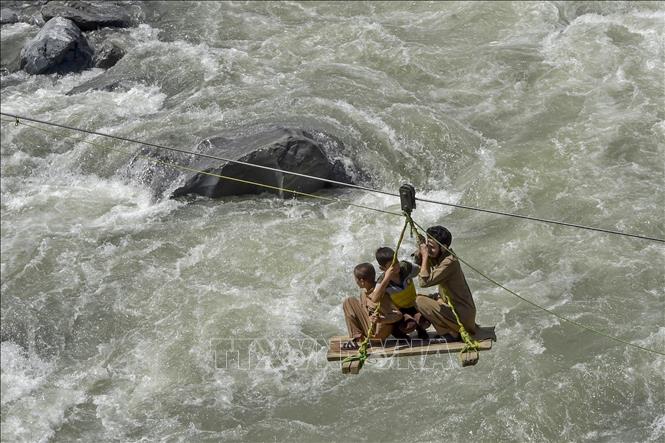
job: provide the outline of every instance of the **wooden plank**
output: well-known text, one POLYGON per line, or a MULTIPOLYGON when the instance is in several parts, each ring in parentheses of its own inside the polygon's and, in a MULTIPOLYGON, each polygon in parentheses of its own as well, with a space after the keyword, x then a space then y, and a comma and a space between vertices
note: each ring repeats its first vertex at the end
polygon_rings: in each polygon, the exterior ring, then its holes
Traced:
MULTIPOLYGON (((415 338, 410 340, 400 340, 392 338, 385 340, 382 343, 374 340, 368 349, 368 355, 375 358, 400 357, 452 353, 461 351, 464 347, 464 343, 460 341, 448 341, 431 337, 428 341, 415 338)), ((357 350, 341 350, 342 344, 348 341, 350 337, 342 336, 335 336, 330 339, 327 357, 327 361, 338 361, 356 354, 357 350)), ((474 338, 480 342, 480 351, 490 350, 492 347, 492 341, 496 340, 494 332, 494 326, 489 328, 480 328, 474 338)))
POLYGON ((354 360, 354 361, 342 363, 342 373, 345 374, 358 374, 360 370, 360 363, 358 360, 354 360))
MULTIPOLYGON (((368 349, 368 355, 374 358, 400 357, 452 353, 461 351, 465 344, 461 342, 449 342, 433 340, 423 340, 415 339, 410 342, 403 340, 396 340, 392 339, 387 341, 381 346, 370 346, 368 349)), ((337 361, 356 354, 358 352, 354 350, 347 351, 340 349, 342 343, 348 340, 348 337, 333 337, 330 342, 330 346, 327 355, 327 361, 337 361)), ((479 342, 481 351, 492 349, 492 340, 488 339, 479 342)))

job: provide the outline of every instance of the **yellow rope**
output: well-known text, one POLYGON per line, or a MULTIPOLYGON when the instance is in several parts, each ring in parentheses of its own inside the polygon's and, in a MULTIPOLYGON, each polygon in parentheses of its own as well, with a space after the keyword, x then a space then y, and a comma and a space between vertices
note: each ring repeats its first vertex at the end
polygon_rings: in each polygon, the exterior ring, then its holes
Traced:
POLYGON ((459 356, 461 361, 464 353, 472 350, 479 351, 480 343, 476 340, 472 338, 468 331, 464 327, 454 306, 451 299, 448 294, 444 293, 445 298, 453 313, 459 327, 459 333, 462 339, 465 344, 464 348, 460 351, 459 356))

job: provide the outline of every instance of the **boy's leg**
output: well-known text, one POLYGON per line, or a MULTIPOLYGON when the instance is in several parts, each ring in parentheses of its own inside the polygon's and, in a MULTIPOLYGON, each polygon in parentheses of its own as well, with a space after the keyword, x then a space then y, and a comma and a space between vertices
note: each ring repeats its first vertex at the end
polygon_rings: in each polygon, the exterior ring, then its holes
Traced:
POLYGON ((359 299, 355 297, 351 297, 344 300, 343 305, 343 309, 348 332, 349 336, 353 339, 357 339, 359 340, 366 336, 366 334, 369 328, 370 321, 369 316, 366 311, 362 306, 359 299))
POLYGON ((379 323, 375 325, 375 332, 372 336, 372 339, 384 340, 390 336, 393 332, 395 328, 396 323, 379 323))
MULTIPOLYGON (((348 333, 352 340, 359 342, 367 335, 371 321, 366 309, 361 304, 359 298, 351 297, 344 300, 343 307, 348 333)), ((374 333, 372 336, 372 343, 375 340, 383 340, 390 336, 393 331, 394 323, 379 323, 375 325, 374 333)))

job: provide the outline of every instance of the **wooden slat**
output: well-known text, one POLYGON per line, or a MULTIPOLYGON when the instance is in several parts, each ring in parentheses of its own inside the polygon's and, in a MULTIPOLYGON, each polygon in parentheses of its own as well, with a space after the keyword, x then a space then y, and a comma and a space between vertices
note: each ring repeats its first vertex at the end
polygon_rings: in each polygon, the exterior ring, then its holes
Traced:
POLYGON ((360 362, 356 360, 354 361, 342 363, 342 373, 345 374, 358 374, 360 370, 360 362))
MULTIPOLYGON (((462 341, 446 342, 445 340, 432 338, 428 340, 412 339, 410 342, 406 340, 388 339, 381 343, 375 343, 368 348, 368 354, 373 358, 402 357, 407 356, 416 356, 452 353, 461 351, 465 345, 462 341)), ((327 361, 339 361, 358 352, 355 350, 342 350, 341 345, 350 339, 345 336, 335 336, 330 339, 327 357, 327 361)), ((480 344, 480 351, 490 350, 492 347, 492 341, 496 340, 494 332, 494 326, 489 328, 481 328, 474 337, 480 344)))

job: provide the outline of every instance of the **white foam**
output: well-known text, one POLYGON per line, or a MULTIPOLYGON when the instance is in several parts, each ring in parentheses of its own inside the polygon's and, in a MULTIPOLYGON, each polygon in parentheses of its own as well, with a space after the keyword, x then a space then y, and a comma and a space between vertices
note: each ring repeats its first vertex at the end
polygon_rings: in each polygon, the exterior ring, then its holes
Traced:
POLYGON ((115 203, 111 208, 100 217, 91 222, 91 226, 123 225, 130 226, 142 221, 147 221, 151 218, 170 212, 184 203, 173 200, 166 199, 153 203, 152 196, 148 190, 131 186, 115 180, 103 181, 100 180, 95 187, 97 192, 99 192, 101 197, 105 197, 110 201, 115 203))
POLYGON ((649 426, 650 430, 649 441, 663 441, 665 438, 665 414, 657 416, 652 422, 649 426))
POLYGON ((47 361, 41 360, 38 356, 33 353, 29 353, 20 346, 10 342, 2 342, 0 352, 2 355, 1 363, 2 371, 2 387, 1 391, 2 395, 2 399, 1 403, 3 406, 29 394, 43 384, 54 368, 53 364, 47 361))
POLYGON ((136 46, 133 50, 137 53, 144 53, 149 57, 154 57, 158 59, 165 55, 171 58, 176 51, 181 54, 179 65, 176 69, 186 66, 190 68, 203 68, 203 80, 207 82, 221 75, 234 70, 234 66, 237 62, 249 60, 249 56, 245 51, 235 48, 220 48, 204 43, 195 44, 181 40, 165 42, 159 40, 160 28, 153 28, 148 25, 142 24, 138 28, 134 28, 129 32, 136 46), (191 59, 190 63, 184 59, 191 59))
MULTIPOLYGON (((440 224, 445 217, 453 212, 456 208, 449 206, 443 206, 436 204, 421 202, 417 202, 417 209, 419 217, 418 223, 425 228, 431 225, 440 224)), ((433 190, 421 192, 417 197, 454 204, 459 204, 464 193, 451 190, 433 190)))
POLYGON ((645 39, 640 48, 657 57, 662 46, 662 34, 657 31, 651 21, 660 22, 661 26, 665 15, 662 11, 654 13, 633 12, 627 13, 602 15, 590 13, 576 17, 563 31, 554 30, 542 40, 542 52, 546 57, 545 62, 557 67, 573 69, 582 73, 595 58, 603 57, 606 65, 610 66, 614 64, 613 56, 617 53, 616 47, 610 43, 604 32, 611 25, 625 27, 629 32, 640 35, 645 39), (587 34, 595 34, 596 39, 585 45, 579 45, 579 39, 584 39, 587 34), (595 27, 600 29, 594 32, 595 27), (585 50, 593 52, 584 53, 585 50))
POLYGON ((546 349, 542 341, 543 340, 536 340, 530 337, 522 341, 523 345, 526 349, 531 355, 538 355, 543 353, 546 349))
POLYGON ((20 22, 10 24, 3 24, 0 30, 0 38, 3 40, 8 39, 17 35, 24 34, 29 34, 27 33, 38 31, 39 28, 37 26, 26 23, 20 22))
POLYGON ((45 361, 17 345, 10 342, 3 342, 1 346, 2 358, 2 400, 3 410, 2 441, 47 441, 61 425, 65 417, 65 413, 70 407, 83 401, 85 397, 81 390, 72 387, 77 383, 67 377, 60 378, 55 385, 49 380, 55 368, 54 363, 45 361))
POLYGON ((130 34, 137 42, 150 43, 148 42, 158 41, 161 29, 157 28, 154 28, 147 24, 140 24, 136 27, 130 28, 130 34))
POLYGON ((335 105, 355 120, 361 123, 368 123, 375 128, 377 132, 383 136, 384 140, 393 146, 399 146, 401 143, 394 129, 389 125, 378 115, 369 110, 360 109, 352 104, 342 100, 335 100, 335 105))

